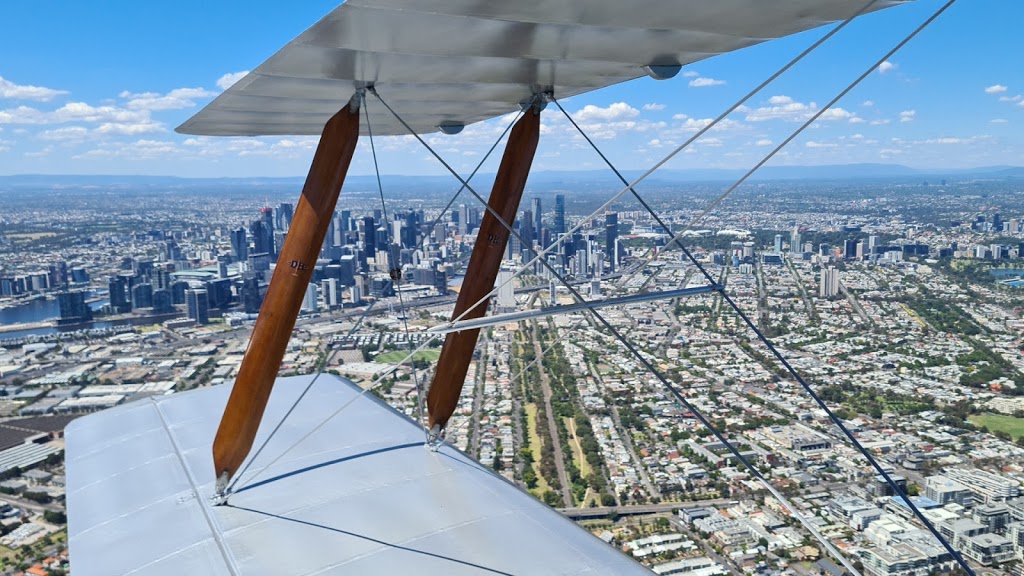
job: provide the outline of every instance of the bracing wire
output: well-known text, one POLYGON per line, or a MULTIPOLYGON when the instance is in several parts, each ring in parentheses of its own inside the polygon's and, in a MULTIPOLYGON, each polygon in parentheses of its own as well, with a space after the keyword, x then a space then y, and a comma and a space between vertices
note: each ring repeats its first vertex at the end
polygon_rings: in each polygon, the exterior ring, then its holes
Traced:
MULTIPOLYGON (((973 576, 973 572, 962 557, 940 533, 870 453, 863 446, 814 390, 799 374, 749 317, 723 289, 721 293, 723 298, 809 395, 827 414, 830 419, 898 495, 902 497, 914 514, 967 573, 973 576)), ((861 82, 883 62, 887 60, 949 8, 957 0, 950 0, 933 14, 860 76, 749 171, 736 183, 714 201, 689 224, 686 230, 708 214, 740 185, 826 111, 833 106, 861 82)), ((669 227, 625 179, 557 101, 553 101, 608 166, 627 187, 672 239, 667 245, 666 249, 674 243, 678 244, 690 262, 694 264, 712 285, 716 282, 703 266, 679 240, 683 232, 674 235, 669 227)))
MULTIPOLYGON (((746 462, 752 473, 766 483, 766 487, 784 503, 789 503, 776 489, 767 482, 756 468, 752 466, 738 450, 727 440, 723 434, 713 427, 710 421, 687 400, 642 354, 633 344, 629 341, 606 319, 594 309, 588 309, 589 313, 597 320, 619 341, 653 374, 669 389, 681 404, 687 407, 733 454, 740 462, 746 462)), ((523 244, 523 237, 467 183, 466 188, 509 233, 523 244)), ((424 141, 407 124, 376 92, 371 90, 400 123, 406 126, 409 131, 420 140, 424 147, 456 177, 461 179, 455 171, 424 141)), ((549 273, 563 285, 578 302, 586 302, 581 294, 545 260, 539 260, 549 273)), ((806 521, 807 527, 837 559, 855 574, 859 575, 858 571, 826 540, 806 521)), ((790 505, 796 517, 801 519, 798 512, 790 505)))
MULTIPOLYGON (((401 264, 395 240, 392 236, 391 225, 387 210, 377 156, 374 141, 368 106, 365 97, 361 101, 364 110, 368 135, 385 225, 386 235, 389 243, 387 251, 389 262, 389 274, 394 288, 398 295, 405 336, 409 347, 413 347, 408 321, 408 316, 400 283, 402 278, 401 264)), ((416 392, 417 412, 417 420, 421 425, 424 423, 422 390, 414 356, 410 362, 410 366, 416 392)))
MULTIPOLYGON (((946 4, 899 43, 888 53, 845 89, 813 118, 812 122, 857 85, 884 61, 890 57, 924 29, 956 1, 950 0, 946 4)), ((654 366, 601 315, 594 309, 589 312, 597 319, 619 340, 670 390, 676 390, 654 366)), ((940 542, 963 567, 968 574, 974 576, 973 572, 959 554, 935 529, 920 512, 912 501, 904 497, 908 505, 936 537, 940 542)), ((452 168, 384 101, 376 91, 371 88, 371 91, 382 103, 437 160, 457 178, 465 183, 452 168)), ((510 234, 522 242, 521 236, 502 218, 487 203, 468 183, 466 187, 510 234)), ((832 418, 869 460, 891 486, 896 486, 889 475, 877 464, 835 416, 832 413, 832 418)), ((578 301, 584 301, 581 295, 549 264, 539 256, 533 260, 539 260, 552 276, 560 281, 578 301)), ((807 122, 786 140, 784 144, 790 142, 811 123, 807 122)), ((791 370, 791 365, 772 347, 774 353, 787 368, 791 370)), ((737 311, 749 326, 756 330, 756 326, 736 307, 737 311)), ((677 390, 673 393, 684 405, 688 404, 677 390)), ((732 306, 736 305, 723 290, 723 297, 732 306)), ((798 379, 808 392, 813 392, 797 374, 798 379)), ((628 191, 637 183, 628 184, 622 193, 628 191)), ((818 398, 817 402, 829 412, 826 406, 818 398)), ((767 159, 758 164, 758 168, 765 163, 767 159)), ((705 425, 714 430, 704 419, 705 425)), ((897 494, 903 494, 897 487, 897 494)), ((763 341, 768 342, 762 335, 763 341)))
MULTIPOLYGON (((714 119, 666 156, 631 184, 613 196, 550 245, 539 252, 511 276, 498 285, 469 308, 474 309, 501 289, 529 269, 538 261, 557 248, 590 220, 602 213, 629 191, 629 186, 634 186, 640 183, 675 156, 717 125, 751 98, 819 47, 846 26, 854 19, 880 0, 871 0, 851 16, 835 27, 784 65, 714 119)), ((406 124, 406 127, 427 149, 431 148, 406 124)), ((383 105, 396 117, 396 113, 382 100, 383 105)), ((460 192, 467 187, 466 182, 458 178, 463 183, 460 192)), ((370 91, 379 98, 381 98, 372 87, 370 91)))
MULTIPOLYGON (((315 375, 292 404, 278 423, 267 437, 235 476, 225 491, 226 494, 230 494, 243 475, 251 466, 294 411, 316 382, 323 373, 322 367, 320 367, 315 375)), ((372 302, 360 315, 347 334, 347 336, 352 336, 362 323, 373 307, 372 302)))
MULTIPOLYGON (((246 485, 250 485, 260 476, 278 462, 286 455, 334 418, 343 412, 357 400, 377 387, 399 366, 413 359, 415 355, 436 340, 439 335, 431 335, 399 361, 390 365, 390 369, 383 372, 358 394, 326 417, 311 430, 276 456, 273 460, 256 471, 248 481, 246 485)), ((500 142, 507 134, 521 114, 521 111, 510 124, 509 123, 476 168, 466 180, 459 179, 463 184, 449 202, 448 207, 452 204, 461 192, 468 187, 468 180, 474 176, 500 142)), ((451 321, 456 322, 462 319, 474 309, 470 308, 456 318, 451 321)), ((230 487, 234 487, 241 479, 241 474, 237 474, 235 480, 230 487)), ((442 217, 447 208, 434 220, 434 225, 442 217)), ((369 311, 369 306, 363 316, 369 311)))

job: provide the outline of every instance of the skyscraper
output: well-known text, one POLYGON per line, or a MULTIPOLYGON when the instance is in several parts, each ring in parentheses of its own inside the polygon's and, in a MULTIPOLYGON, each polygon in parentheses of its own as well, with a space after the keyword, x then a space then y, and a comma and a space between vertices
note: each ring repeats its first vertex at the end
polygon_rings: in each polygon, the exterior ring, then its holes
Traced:
POLYGON ((264 220, 256 220, 250 223, 250 232, 253 237, 253 253, 258 254, 272 254, 273 250, 273 236, 272 231, 267 228, 264 220))
POLYGON ((458 230, 459 234, 466 234, 470 231, 469 228, 469 212, 467 207, 464 203, 459 206, 459 211, 458 230))
POLYGON ((142 308, 151 308, 153 305, 153 294, 152 285, 148 283, 141 283, 134 286, 131 291, 133 308, 137 309, 142 308))
POLYGON ((610 272, 614 272, 617 267, 618 252, 616 248, 616 244, 618 237, 618 215, 614 212, 608 212, 605 216, 606 253, 608 258, 610 272))
POLYGON ((86 302, 87 291, 82 290, 58 293, 58 301, 60 313, 60 318, 59 322, 63 324, 87 322, 92 319, 92 310, 86 302))
POLYGON ((279 230, 287 230, 290 226, 293 216, 293 205, 290 203, 281 203, 278 208, 276 218, 276 228, 279 230))
POLYGON ((844 259, 854 259, 856 256, 856 251, 857 239, 849 239, 844 242, 844 259))
POLYGON ((774 249, 776 253, 782 253, 782 248, 783 242, 781 234, 776 234, 774 238, 774 249))
POLYGON ((556 236, 559 234, 566 234, 565 208, 565 196, 560 194, 555 196, 554 232, 556 236))
POLYGON ((819 292, 819 296, 823 298, 829 298, 839 294, 839 273, 833 265, 826 268, 824 266, 821 270, 819 292))
POLYGON ((187 316, 198 323, 204 325, 209 323, 209 307, 208 294, 205 289, 195 288, 197 289, 190 289, 186 291, 187 311, 187 316))
POLYGON ((131 304, 127 280, 122 276, 116 276, 111 278, 108 285, 110 306, 116 313, 125 313, 131 311, 131 304))
POLYGON ((536 231, 533 227, 534 222, 533 213, 529 210, 527 210, 522 213, 522 217, 518 219, 515 223, 523 240, 529 247, 532 246, 536 236, 536 231))
POLYGON ((534 234, 533 240, 539 243, 541 239, 541 231, 543 227, 542 220, 542 206, 541 199, 537 197, 534 197, 531 202, 531 211, 533 215, 533 222, 532 226, 534 234))
POLYGON ((371 258, 376 252, 376 245, 375 238, 376 230, 375 221, 372 216, 365 216, 363 219, 363 238, 365 254, 371 258))
POLYGON ((274 214, 273 208, 269 207, 265 207, 260 209, 261 217, 268 229, 272 231, 275 229, 274 214))

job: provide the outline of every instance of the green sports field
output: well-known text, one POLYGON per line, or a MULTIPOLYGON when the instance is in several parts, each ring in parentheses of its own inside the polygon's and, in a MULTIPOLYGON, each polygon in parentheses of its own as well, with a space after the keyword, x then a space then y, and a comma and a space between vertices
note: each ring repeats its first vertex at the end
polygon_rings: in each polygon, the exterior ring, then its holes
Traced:
MULTIPOLYGON (((401 350, 396 350, 383 353, 374 358, 374 362, 392 364, 402 361, 409 353, 409 351, 401 350)), ((430 348, 419 351, 415 355, 415 359, 420 360, 425 360, 429 362, 436 362, 440 355, 440 349, 428 349, 430 348)))
POLYGON ((990 432, 1003 431, 1008 433, 1015 439, 1024 435, 1024 419, 1005 415, 987 413, 985 414, 973 415, 969 417, 969 421, 976 426, 985 426, 990 432))

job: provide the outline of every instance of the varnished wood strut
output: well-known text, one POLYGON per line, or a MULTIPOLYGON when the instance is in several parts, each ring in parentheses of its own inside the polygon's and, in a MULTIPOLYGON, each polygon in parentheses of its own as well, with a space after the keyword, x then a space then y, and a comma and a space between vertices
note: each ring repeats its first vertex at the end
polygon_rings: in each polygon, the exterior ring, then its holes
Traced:
POLYGON ((360 115, 356 101, 346 106, 326 123, 268 289, 213 444, 213 458, 220 490, 236 472, 251 449, 306 292, 358 139, 360 115))
MULTIPOLYGON (((539 111, 532 107, 512 128, 488 203, 510 225, 514 222, 538 142, 540 121, 539 111)), ((438 432, 444 428, 456 408, 480 330, 476 329, 447 334, 428 395, 429 429, 438 432)), ((453 320, 493 289, 509 237, 509 231, 488 211, 483 218, 453 314, 453 320)), ((479 318, 486 313, 489 298, 474 308, 463 319, 479 318)))

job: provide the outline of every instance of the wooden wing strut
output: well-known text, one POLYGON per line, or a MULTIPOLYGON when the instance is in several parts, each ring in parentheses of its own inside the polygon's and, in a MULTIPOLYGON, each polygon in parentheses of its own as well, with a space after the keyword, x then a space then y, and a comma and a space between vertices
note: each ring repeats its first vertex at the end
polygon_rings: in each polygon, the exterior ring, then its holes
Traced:
MULTIPOLYGON (((496 178, 488 203, 490 207, 511 225, 517 212, 538 142, 540 121, 539 111, 531 107, 513 127, 496 178)), ((435 435, 443 430, 457 405, 480 330, 476 329, 447 334, 427 398, 430 431, 435 435)), ((452 318, 458 317, 493 289, 509 237, 509 231, 488 211, 483 218, 452 318)), ((480 318, 485 314, 490 299, 482 302, 462 319, 480 318)))
POLYGON ((358 139, 360 118, 357 97, 326 123, 268 289, 213 444, 213 458, 218 480, 218 491, 222 492, 251 449, 311 277, 358 139))

